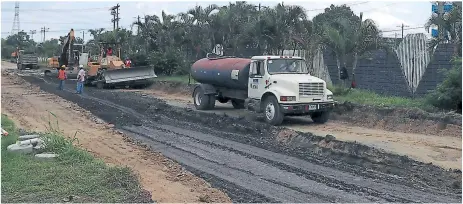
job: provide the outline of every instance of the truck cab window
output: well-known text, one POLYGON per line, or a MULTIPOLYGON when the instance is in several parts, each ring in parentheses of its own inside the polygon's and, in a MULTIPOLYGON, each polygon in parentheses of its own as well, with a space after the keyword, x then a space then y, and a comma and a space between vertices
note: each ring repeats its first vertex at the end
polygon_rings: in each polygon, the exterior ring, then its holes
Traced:
POLYGON ((265 75, 264 61, 258 61, 258 67, 257 65, 258 75, 261 76, 265 75))
POLYGON ((308 73, 307 67, 305 61, 300 59, 275 59, 268 62, 268 70, 269 74, 304 74, 308 73))
POLYGON ((263 76, 265 72, 264 67, 264 61, 255 61, 254 63, 253 61, 254 67, 256 67, 257 74, 252 75, 255 76, 263 76))

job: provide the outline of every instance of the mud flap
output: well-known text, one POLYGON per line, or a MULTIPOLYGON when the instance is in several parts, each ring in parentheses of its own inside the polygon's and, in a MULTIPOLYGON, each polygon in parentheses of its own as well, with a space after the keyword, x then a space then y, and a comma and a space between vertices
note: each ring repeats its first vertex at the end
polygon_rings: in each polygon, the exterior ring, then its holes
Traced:
POLYGON ((114 70, 106 70, 104 75, 105 77, 105 83, 109 84, 113 83, 117 83, 131 81, 155 78, 157 77, 152 67, 147 66, 145 67, 140 67, 126 68, 114 70))

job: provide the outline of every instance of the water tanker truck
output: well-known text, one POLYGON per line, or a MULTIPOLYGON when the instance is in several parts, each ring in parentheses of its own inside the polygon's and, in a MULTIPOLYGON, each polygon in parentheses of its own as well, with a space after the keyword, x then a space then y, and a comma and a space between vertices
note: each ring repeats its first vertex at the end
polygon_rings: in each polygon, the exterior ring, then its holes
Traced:
POLYGON ((216 100, 223 104, 230 101, 235 109, 240 109, 244 108, 261 114, 263 113, 266 122, 273 125, 280 125, 285 116, 300 116, 309 115, 315 123, 324 123, 328 120, 330 112, 334 106, 333 93, 327 89, 325 81, 309 74, 305 60, 299 57, 279 56, 255 56, 250 59, 230 57, 212 57, 208 56, 199 60, 194 63, 191 68, 191 77, 198 82, 194 87, 192 95, 196 109, 201 110, 214 109, 216 100))

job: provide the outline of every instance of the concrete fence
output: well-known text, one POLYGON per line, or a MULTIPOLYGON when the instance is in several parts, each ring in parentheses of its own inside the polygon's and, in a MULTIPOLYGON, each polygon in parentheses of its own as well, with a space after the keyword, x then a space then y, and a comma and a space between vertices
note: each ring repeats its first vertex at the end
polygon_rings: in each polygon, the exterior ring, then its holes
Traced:
MULTIPOLYGON (((359 58, 356 71, 356 80, 358 88, 370 90, 380 94, 407 97, 422 96, 435 89, 444 79, 445 70, 451 69, 452 65, 451 61, 453 52, 453 45, 449 44, 441 44, 433 51, 427 48, 427 44, 428 40, 424 34, 409 34, 394 48, 394 52, 389 54, 383 50, 372 51, 368 57, 359 58)), ((317 52, 312 62, 314 75, 324 80, 329 84, 340 84, 338 77, 338 70, 335 57, 329 49, 324 49, 320 48, 317 52)), ((283 55, 292 55, 301 57, 308 60, 308 52, 304 50, 285 50, 283 55)), ((352 59, 347 59, 346 67, 350 75, 352 72, 352 59)))

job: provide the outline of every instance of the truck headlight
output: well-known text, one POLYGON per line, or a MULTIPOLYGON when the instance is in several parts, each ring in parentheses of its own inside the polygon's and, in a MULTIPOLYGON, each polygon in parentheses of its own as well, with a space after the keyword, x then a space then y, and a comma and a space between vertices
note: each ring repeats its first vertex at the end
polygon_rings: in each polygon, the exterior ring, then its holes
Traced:
POLYGON ((327 100, 333 100, 333 95, 327 95, 327 100))
POLYGON ((296 101, 296 97, 294 96, 280 96, 280 101, 296 101))

